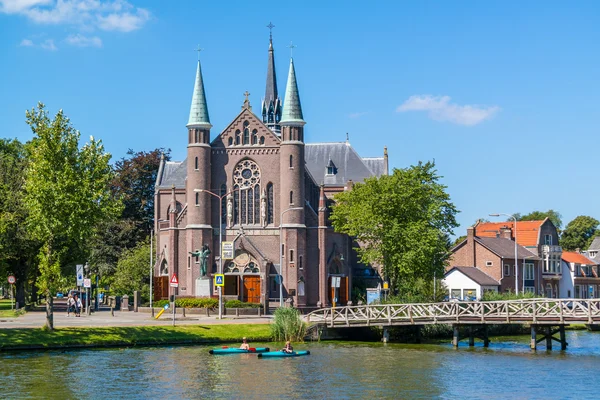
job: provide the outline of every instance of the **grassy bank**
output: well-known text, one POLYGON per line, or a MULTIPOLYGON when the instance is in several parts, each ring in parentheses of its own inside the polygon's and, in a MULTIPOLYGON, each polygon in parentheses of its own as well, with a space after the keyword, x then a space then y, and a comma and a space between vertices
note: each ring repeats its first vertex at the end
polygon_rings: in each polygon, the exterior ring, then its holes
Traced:
POLYGON ((0 318, 9 318, 18 316, 24 313, 24 310, 16 311, 11 310, 11 300, 9 299, 0 299, 0 318))
POLYGON ((84 328, 59 328, 52 331, 47 331, 43 329, 0 329, 0 350, 37 349, 57 349, 73 347, 105 347, 180 344, 239 342, 245 335, 251 341, 270 341, 270 328, 268 324, 222 324, 220 325, 191 325, 171 327, 163 326, 122 327, 84 328))

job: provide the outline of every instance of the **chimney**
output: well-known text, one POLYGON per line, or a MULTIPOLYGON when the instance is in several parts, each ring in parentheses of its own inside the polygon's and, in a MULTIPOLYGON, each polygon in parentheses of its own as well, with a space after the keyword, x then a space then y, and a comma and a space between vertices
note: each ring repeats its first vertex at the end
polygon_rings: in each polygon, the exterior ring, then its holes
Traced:
POLYGON ((467 266, 471 266, 476 267, 476 258, 475 245, 474 236, 475 238, 474 231, 475 231, 474 227, 468 227, 467 230, 467 245, 466 243, 467 254, 466 258, 468 262, 466 263, 469 264, 473 264, 471 265, 465 265, 467 266))
POLYGON ((513 239, 512 236, 512 229, 506 226, 500 228, 500 237, 503 238, 511 240, 513 239))

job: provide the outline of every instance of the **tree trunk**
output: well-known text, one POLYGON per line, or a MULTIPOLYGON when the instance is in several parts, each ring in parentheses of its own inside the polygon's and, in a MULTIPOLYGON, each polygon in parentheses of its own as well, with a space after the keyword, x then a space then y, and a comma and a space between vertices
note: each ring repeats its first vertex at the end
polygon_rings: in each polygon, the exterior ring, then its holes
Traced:
POLYGON ((52 330, 54 329, 53 320, 53 298, 49 290, 47 290, 46 293, 46 325, 45 325, 47 329, 52 330))
POLYGON ((18 280, 15 286, 16 286, 16 293, 15 300, 18 304, 20 308, 24 307, 26 302, 25 301, 26 296, 25 295, 24 280, 22 279, 18 280))

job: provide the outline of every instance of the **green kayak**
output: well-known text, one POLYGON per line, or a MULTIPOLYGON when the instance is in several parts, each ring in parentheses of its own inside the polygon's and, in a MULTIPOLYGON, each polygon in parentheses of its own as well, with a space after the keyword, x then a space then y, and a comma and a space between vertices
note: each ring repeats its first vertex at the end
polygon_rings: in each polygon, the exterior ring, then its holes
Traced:
POLYGON ((281 351, 266 352, 264 353, 258 354, 258 357, 264 358, 267 357, 295 357, 299 356, 310 355, 310 351, 306 350, 304 351, 294 351, 290 353, 285 352, 281 351))
POLYGON ((211 354, 217 355, 226 354, 230 354, 253 353, 259 353, 268 352, 271 350, 267 347, 268 348, 251 348, 248 350, 246 350, 238 348, 232 348, 224 347, 220 349, 213 349, 209 350, 210 355, 211 354))

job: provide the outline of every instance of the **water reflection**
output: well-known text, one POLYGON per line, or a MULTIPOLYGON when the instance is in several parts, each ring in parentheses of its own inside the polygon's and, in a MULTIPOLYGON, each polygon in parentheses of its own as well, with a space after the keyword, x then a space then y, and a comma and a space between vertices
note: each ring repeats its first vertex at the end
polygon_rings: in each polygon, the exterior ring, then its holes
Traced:
POLYGON ((457 351, 449 345, 426 345, 309 343, 295 347, 310 349, 312 354, 306 357, 271 359, 260 359, 253 355, 211 356, 206 346, 193 346, 6 354, 0 355, 0 398, 73 398, 100 399, 127 398, 136 399, 159 398, 242 398, 257 399, 286 398, 292 399, 315 398, 466 398, 535 398, 596 397, 596 386, 581 378, 583 371, 594 371, 600 359, 600 334, 581 331, 567 333, 568 351, 545 351, 542 345, 536 353, 528 349, 528 337, 495 338, 489 349, 478 346, 470 349, 464 344, 457 351))

